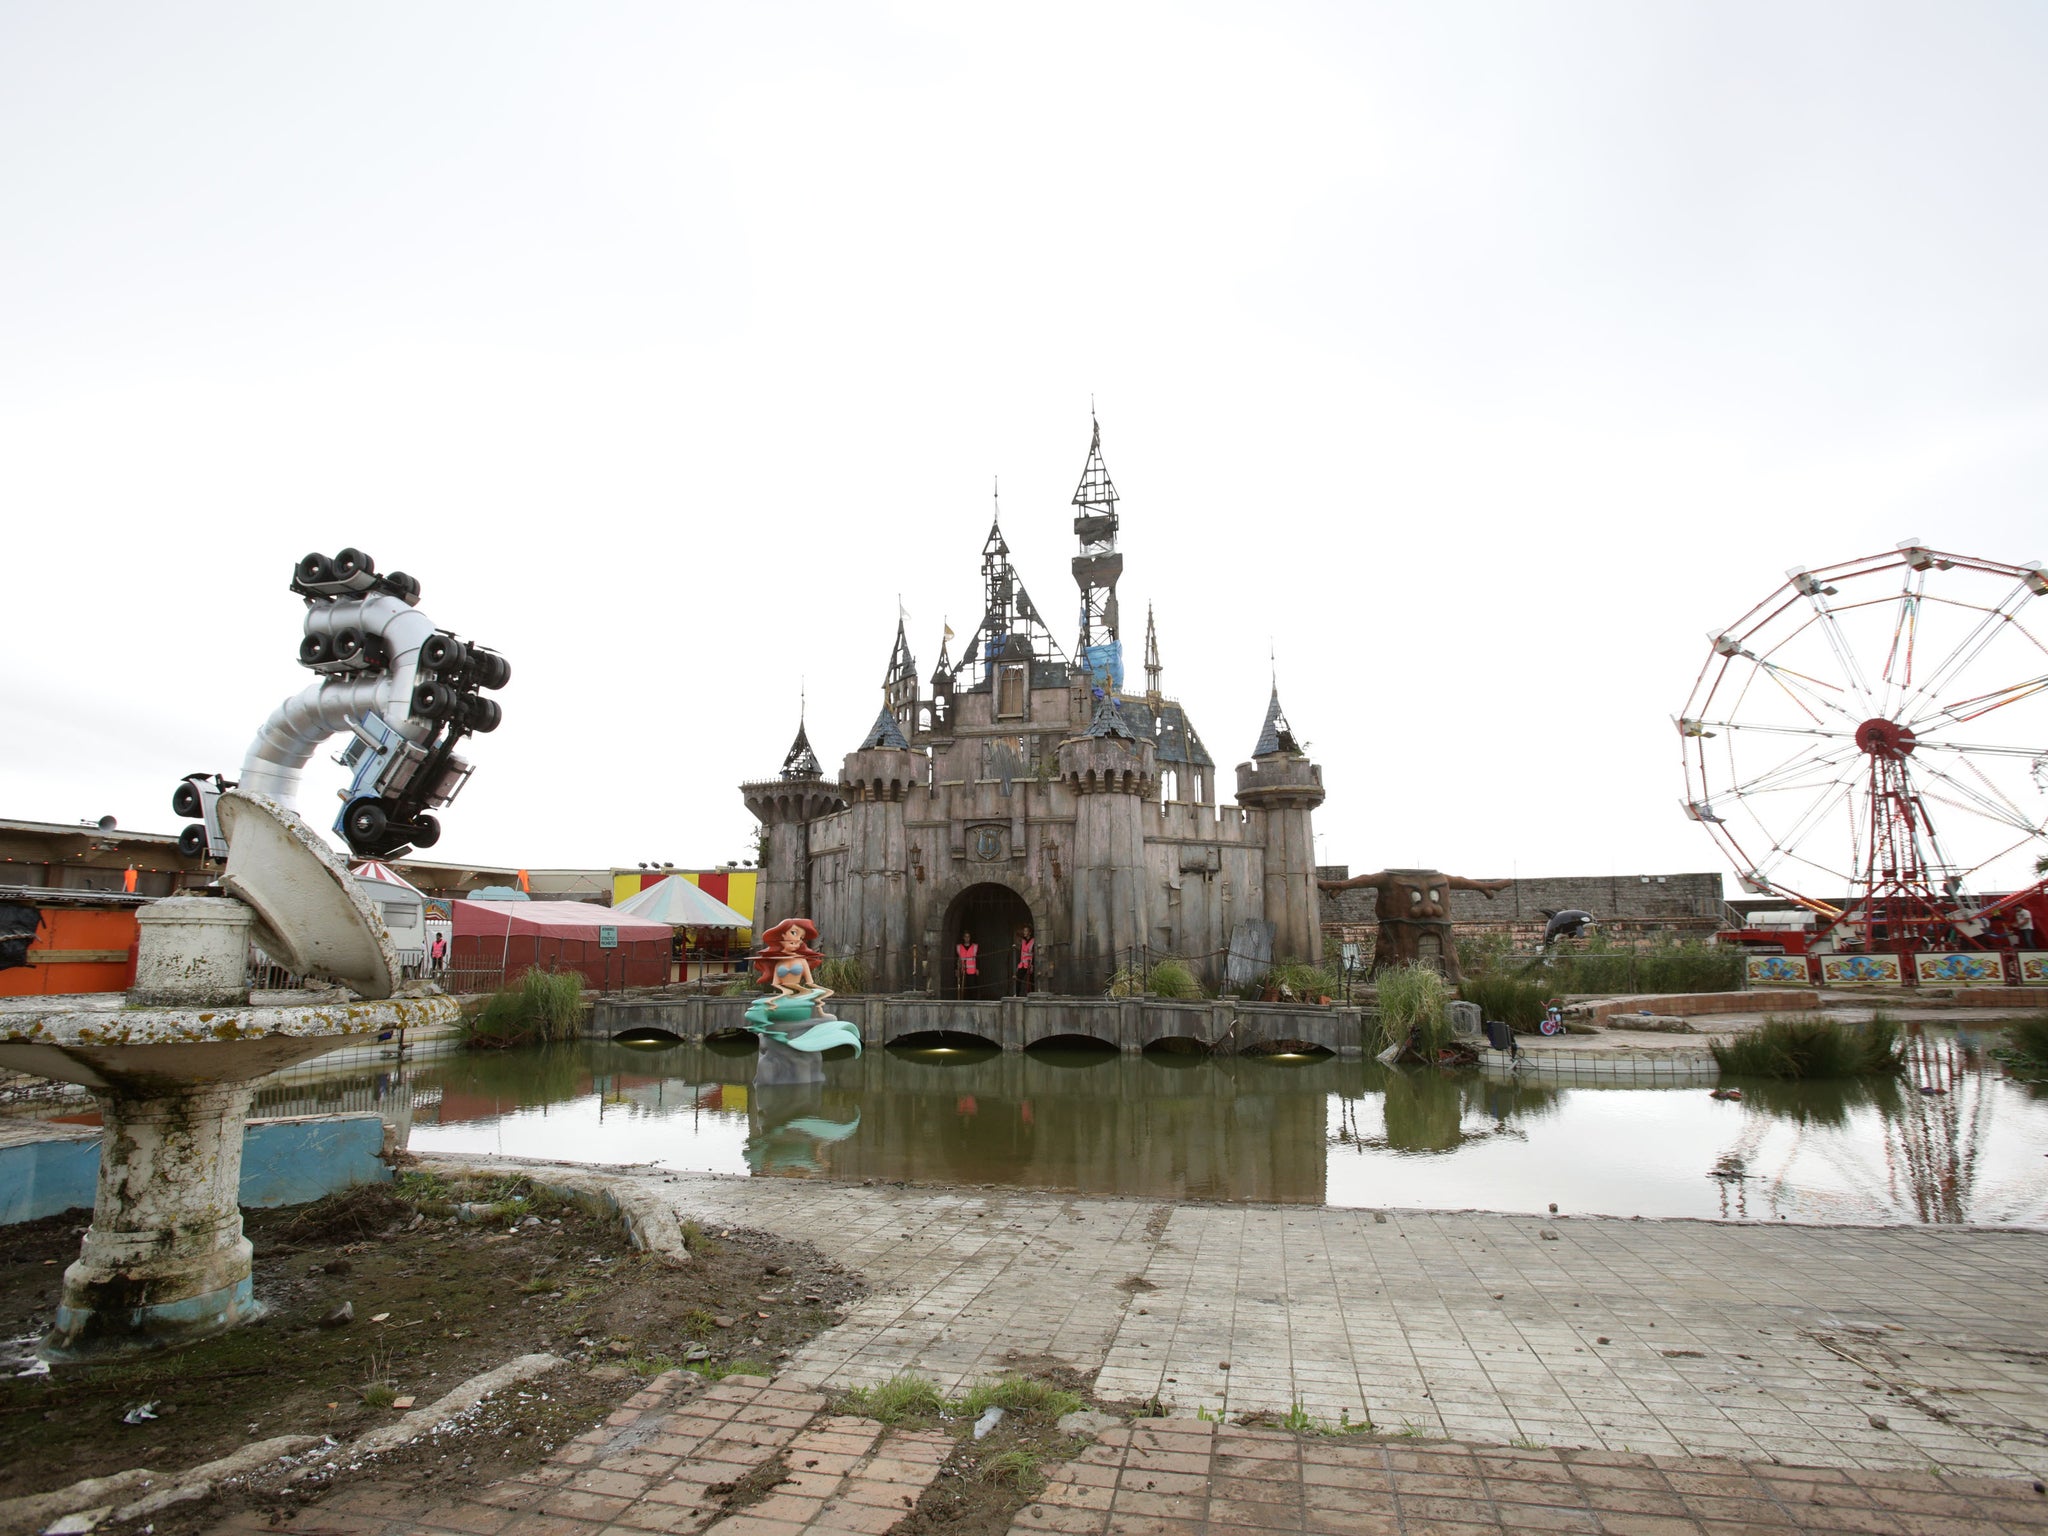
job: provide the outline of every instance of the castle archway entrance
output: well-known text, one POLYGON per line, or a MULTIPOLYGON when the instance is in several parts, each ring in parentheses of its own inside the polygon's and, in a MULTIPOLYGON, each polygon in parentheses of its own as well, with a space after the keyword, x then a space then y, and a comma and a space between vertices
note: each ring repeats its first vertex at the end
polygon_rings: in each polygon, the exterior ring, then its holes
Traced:
POLYGON ((941 997, 994 998, 1004 996, 1015 989, 1019 932, 1028 925, 1036 929, 1029 906, 1022 897, 1005 885, 989 882, 967 886, 949 905, 944 918, 941 957, 944 967, 941 997), (971 934, 978 950, 978 973, 973 977, 961 976, 957 950, 964 934, 971 934))

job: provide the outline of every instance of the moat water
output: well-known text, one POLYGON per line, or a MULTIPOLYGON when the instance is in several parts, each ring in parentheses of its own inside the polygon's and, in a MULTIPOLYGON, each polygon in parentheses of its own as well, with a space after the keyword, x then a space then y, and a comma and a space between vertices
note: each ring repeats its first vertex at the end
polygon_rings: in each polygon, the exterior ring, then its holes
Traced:
POLYGON ((1556 1086, 1331 1058, 1216 1058, 948 1048, 891 1049, 825 1059, 821 1085, 759 1086, 752 1042, 638 1047, 596 1042, 519 1052, 444 1055, 397 1067, 275 1082, 260 1090, 258 1114, 378 1108, 402 1127, 411 1149, 634 1164, 744 1176, 974 1185, 1106 1195, 1373 1208, 1458 1209, 1813 1222, 2048 1225, 2048 1091, 2007 1080, 1978 1037, 1932 1030, 1913 1036, 1904 1078, 1801 1084, 1744 1083, 1741 1102, 1714 1100, 1705 1087, 1556 1086))

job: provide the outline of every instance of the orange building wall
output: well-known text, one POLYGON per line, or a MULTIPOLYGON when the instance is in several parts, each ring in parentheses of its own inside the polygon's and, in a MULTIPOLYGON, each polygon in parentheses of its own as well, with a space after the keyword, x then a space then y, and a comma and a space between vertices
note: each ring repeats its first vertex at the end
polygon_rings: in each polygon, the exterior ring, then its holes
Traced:
POLYGON ((42 922, 28 952, 29 965, 0 970, 0 996, 26 996, 121 991, 133 984, 138 924, 133 909, 101 910, 42 908, 42 922), (119 961, 48 961, 44 955, 84 953, 121 954, 119 961))

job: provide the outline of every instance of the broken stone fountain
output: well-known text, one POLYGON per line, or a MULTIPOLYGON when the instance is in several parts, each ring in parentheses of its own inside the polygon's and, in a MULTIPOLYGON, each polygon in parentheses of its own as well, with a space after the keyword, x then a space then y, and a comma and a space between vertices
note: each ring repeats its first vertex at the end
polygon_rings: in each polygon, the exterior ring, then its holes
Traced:
POLYGON ((140 908, 136 982, 127 994, 40 998, 0 1013, 0 1066, 83 1085, 98 1100, 104 1122, 94 1217, 78 1259, 67 1269, 45 1359, 79 1359, 185 1343, 259 1317, 238 1198, 245 1118, 259 1078, 362 1037, 453 1022, 458 1005, 426 983, 401 983, 401 963, 381 920, 337 851, 290 807, 301 771, 319 742, 342 730, 356 741, 342 761, 355 771, 338 826, 358 853, 398 854, 407 839, 429 843, 439 832, 427 809, 447 803, 469 771, 450 751, 465 732, 495 727, 498 707, 475 692, 510 678, 503 659, 442 634, 415 606, 419 586, 403 575, 378 578, 368 558, 351 549, 334 558, 309 556, 297 566, 291 589, 307 599, 306 640, 299 657, 319 678, 271 715, 249 750, 238 786, 196 775, 181 785, 173 807, 205 819, 187 830, 188 851, 225 859, 217 894, 175 897, 140 908), (252 1002, 248 976, 252 940, 274 963, 337 988, 283 1004, 252 1002))

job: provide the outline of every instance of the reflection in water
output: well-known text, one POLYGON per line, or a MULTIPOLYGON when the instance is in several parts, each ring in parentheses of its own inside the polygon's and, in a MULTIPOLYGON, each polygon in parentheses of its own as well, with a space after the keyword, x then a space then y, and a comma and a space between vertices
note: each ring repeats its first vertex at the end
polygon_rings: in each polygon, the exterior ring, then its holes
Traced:
POLYGON ((635 1048, 606 1043, 429 1058, 405 1068, 272 1080, 257 1095, 266 1115, 379 1108, 416 1150, 470 1151, 601 1162, 638 1162, 759 1176, 998 1185, 1144 1197, 1356 1206, 1541 1211, 1550 1201, 1577 1213, 1851 1221, 2037 1223, 2048 1219, 2048 1191, 2038 1173, 2048 1142, 2048 1099, 2002 1079, 1969 1043, 1931 1031, 1913 1038, 1907 1076, 1847 1083, 1747 1084, 1743 1102, 1713 1102, 1704 1090, 1561 1087, 1430 1070, 1394 1071, 1363 1061, 1019 1053, 945 1046, 787 1063, 719 1043, 635 1048))

